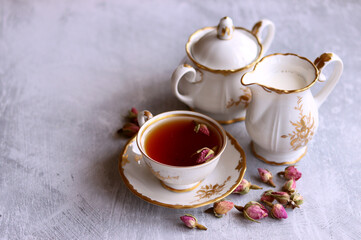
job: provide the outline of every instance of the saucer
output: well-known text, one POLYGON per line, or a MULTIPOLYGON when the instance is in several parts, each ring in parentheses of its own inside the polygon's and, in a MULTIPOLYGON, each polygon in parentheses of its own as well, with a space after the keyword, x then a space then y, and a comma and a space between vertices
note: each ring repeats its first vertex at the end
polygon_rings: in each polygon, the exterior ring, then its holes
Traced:
POLYGON ((119 172, 124 182, 131 192, 142 199, 153 204, 165 207, 181 209, 195 208, 207 205, 222 199, 232 193, 234 189, 238 186, 242 179, 246 170, 246 159, 244 151, 233 136, 227 132, 227 145, 224 151, 215 170, 192 191, 179 193, 173 192, 164 188, 161 183, 151 172, 143 160, 136 143, 136 137, 132 138, 125 146, 119 160, 119 172))

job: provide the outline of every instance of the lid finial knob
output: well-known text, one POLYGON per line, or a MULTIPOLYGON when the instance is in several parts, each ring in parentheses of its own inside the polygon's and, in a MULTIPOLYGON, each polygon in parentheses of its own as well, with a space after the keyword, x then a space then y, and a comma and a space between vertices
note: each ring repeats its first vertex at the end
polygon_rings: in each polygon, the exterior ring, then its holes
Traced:
POLYGON ((233 34, 234 28, 233 22, 231 18, 226 16, 221 19, 217 28, 217 37, 222 40, 227 40, 231 39, 233 34))

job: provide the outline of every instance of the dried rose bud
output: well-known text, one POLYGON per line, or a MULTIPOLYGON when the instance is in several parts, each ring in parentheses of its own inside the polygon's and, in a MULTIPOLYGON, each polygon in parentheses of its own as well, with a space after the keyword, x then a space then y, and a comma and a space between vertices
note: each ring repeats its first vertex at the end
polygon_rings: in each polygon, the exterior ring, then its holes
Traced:
POLYGON ((193 229, 193 228, 197 228, 202 230, 206 230, 208 229, 204 226, 200 224, 198 224, 197 220, 194 216, 189 214, 185 214, 185 215, 180 217, 180 219, 184 222, 187 227, 193 229))
POLYGON ((206 162, 212 159, 215 155, 215 154, 214 150, 210 149, 206 147, 199 150, 194 154, 192 155, 196 155, 196 160, 195 160, 197 164, 205 163, 206 162))
POLYGON ((210 136, 210 133, 208 127, 203 123, 199 123, 195 121, 193 121, 194 125, 195 125, 194 130, 197 134, 199 132, 205 135, 210 136))
POLYGON ((213 207, 213 211, 216 217, 223 217, 224 213, 225 214, 232 209, 234 205, 233 202, 232 202, 225 200, 221 200, 219 201, 214 203, 213 207))
POLYGON ((298 180, 301 178, 302 174, 300 171, 299 172, 295 166, 290 166, 284 169, 286 170, 278 173, 279 176, 283 176, 287 179, 289 180, 293 178, 294 179, 297 181, 298 180))
POLYGON ((244 207, 235 205, 235 208, 240 211, 243 212, 244 217, 249 220, 252 221, 260 223, 257 221, 268 216, 268 211, 263 205, 259 203, 254 201, 249 201, 244 207))
POLYGON ((247 194, 250 190, 251 189, 261 189, 263 188, 256 185, 251 184, 250 182, 245 179, 244 180, 243 178, 241 182, 233 192, 233 193, 238 194, 247 194))
POLYGON ((273 190, 270 190, 266 191, 262 194, 261 199, 261 201, 266 203, 268 205, 273 203, 271 202, 273 202, 275 198, 271 195, 272 191, 273 190))
POLYGON ((289 204, 290 200, 290 195, 286 192, 271 192, 270 195, 271 196, 280 203, 280 204, 285 205, 289 204))
POLYGON ((292 208, 298 207, 303 204, 303 197, 298 193, 293 193, 290 198, 292 202, 292 208))
POLYGON ((119 135, 120 134, 121 134, 127 137, 133 137, 139 130, 139 126, 137 124, 131 123, 125 123, 123 127, 124 128, 122 128, 117 131, 119 135))
POLYGON ((293 193, 291 192, 294 192, 296 189, 296 180, 294 180, 293 178, 289 180, 284 184, 282 189, 285 191, 293 193))
POLYGON ((284 207, 282 206, 284 205, 278 204, 274 204, 272 207, 271 212, 270 210, 270 214, 273 218, 280 219, 286 219, 288 217, 287 214, 287 213, 284 207))
POLYGON ((126 117, 130 120, 129 121, 137 124, 138 122, 137 123, 138 110, 136 108, 132 107, 130 111, 128 112, 128 116, 126 117))
POLYGON ((272 179, 273 179, 272 173, 269 170, 261 168, 258 168, 258 171, 262 181, 269 184, 273 187, 275 187, 275 185, 272 179))

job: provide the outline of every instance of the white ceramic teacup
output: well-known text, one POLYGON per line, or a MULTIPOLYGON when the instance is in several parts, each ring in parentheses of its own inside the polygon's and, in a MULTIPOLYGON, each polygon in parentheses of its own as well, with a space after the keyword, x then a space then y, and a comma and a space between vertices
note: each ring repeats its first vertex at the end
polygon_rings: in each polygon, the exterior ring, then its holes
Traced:
POLYGON ((169 190, 176 192, 184 192, 193 190, 214 170, 227 144, 227 140, 225 132, 218 122, 207 116, 193 111, 171 111, 162 113, 153 117, 149 111, 143 111, 138 114, 138 121, 141 127, 136 138, 137 145, 142 155, 144 161, 155 177, 157 177, 161 182, 162 186, 169 190), (216 131, 220 138, 220 146, 218 146, 218 152, 212 159, 207 162, 198 165, 190 166, 174 166, 161 163, 149 157, 145 149, 145 141, 147 136, 152 130, 156 126, 164 121, 171 119, 171 118, 175 119, 180 118, 189 118, 196 121, 204 123, 216 131))

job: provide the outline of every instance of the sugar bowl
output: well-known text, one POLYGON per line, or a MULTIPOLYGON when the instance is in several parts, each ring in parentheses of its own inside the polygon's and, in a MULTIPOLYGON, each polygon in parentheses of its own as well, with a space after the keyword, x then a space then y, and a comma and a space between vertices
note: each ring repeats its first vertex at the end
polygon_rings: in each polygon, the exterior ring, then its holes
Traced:
POLYGON ((195 32, 190 36, 186 46, 187 56, 172 74, 172 91, 178 99, 187 105, 193 110, 200 112, 209 116, 223 124, 231 123, 237 121, 244 120, 246 109, 251 99, 251 91, 246 87, 241 85, 239 80, 246 72, 250 71, 268 49, 274 37, 275 27, 271 21, 267 20, 262 20, 256 23, 251 31, 241 27, 235 27, 231 18, 224 16, 216 27, 205 27, 195 32))

